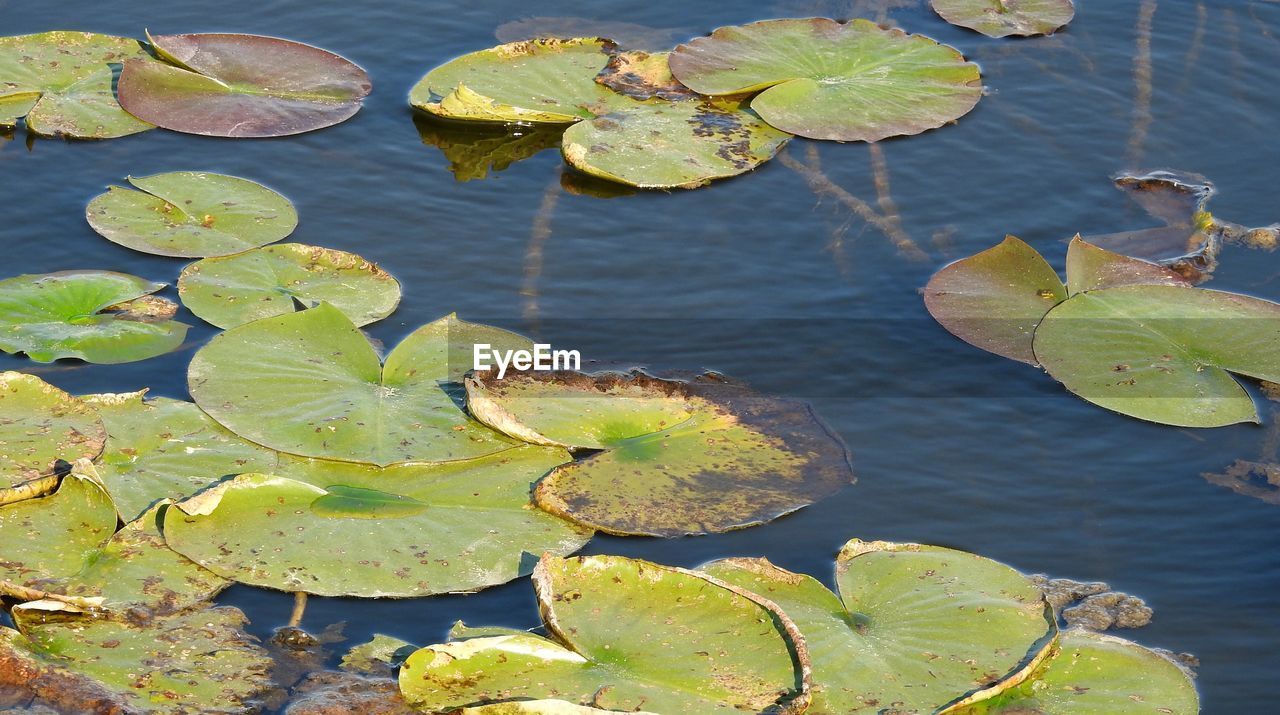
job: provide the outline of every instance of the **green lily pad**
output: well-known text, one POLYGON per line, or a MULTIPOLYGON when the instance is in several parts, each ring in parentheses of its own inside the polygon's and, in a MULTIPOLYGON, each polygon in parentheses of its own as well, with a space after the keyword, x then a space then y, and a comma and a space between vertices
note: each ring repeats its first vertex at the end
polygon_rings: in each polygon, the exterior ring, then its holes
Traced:
POLYGON ((172 351, 183 343, 188 326, 170 319, 178 306, 170 301, 149 295, 165 287, 134 276, 112 272, 86 270, 19 276, 0 281, 0 350, 10 353, 22 352, 36 362, 50 362, 63 358, 78 358, 92 363, 109 364, 139 361, 172 351))
POLYGON ((614 52, 606 65, 595 78, 597 82, 619 93, 637 100, 660 99, 674 101, 702 98, 697 94, 676 80, 671 73, 669 65, 669 52, 648 53, 643 51, 630 50, 614 52))
POLYGON ((725 531, 760 524, 798 509, 831 494, 854 481, 846 450, 804 403, 758 397, 740 389, 709 382, 680 382, 656 379, 640 373, 588 375, 565 372, 511 373, 500 379, 490 370, 467 378, 467 405, 473 416, 496 429, 526 441, 603 451, 552 471, 535 488, 535 501, 543 509, 608 533, 671 536, 725 531))
POLYGON ((185 267, 178 282, 178 290, 184 305, 199 317, 220 328, 227 329, 262 318, 294 312, 296 303, 311 307, 326 302, 343 312, 359 327, 387 317, 399 303, 401 291, 399 283, 379 266, 351 253, 301 244, 289 243, 250 250, 233 256, 204 259, 185 267))
POLYGON ((400 688, 409 704, 430 712, 516 700, 558 699, 606 710, 714 714, 802 711, 808 688, 803 644, 786 617, 772 605, 688 571, 615 556, 592 556, 569 559, 544 557, 533 575, 541 611, 554 640, 528 634, 478 638, 424 648, 412 655, 400 669, 400 688))
POLYGON ((299 460, 281 467, 281 473, 295 478, 247 473, 178 504, 165 514, 164 531, 170 546, 208 569, 239 582, 289 591, 368 597, 413 597, 480 590, 527 574, 537 553, 568 554, 584 546, 591 533, 533 508, 529 503, 529 486, 554 466, 570 459, 563 450, 526 446, 478 459, 435 465, 405 465, 387 469, 321 460, 299 460))
POLYGON ((195 713, 239 714, 250 710, 250 701, 270 687, 271 658, 241 630, 247 621, 240 611, 231 607, 188 612, 139 624, 121 620, 51 616, 41 619, 31 612, 14 611, 20 631, 0 627, 0 686, 51 698, 69 712, 149 713, 179 715, 195 713))
MULTIPOLYGON (((474 707, 464 708, 459 711, 463 715, 598 715, 602 713, 616 713, 617 711, 607 710, 574 704, 561 700, 546 699, 498 703, 474 707)), ((635 715, 656 715, 643 711, 633 711, 635 715)))
POLYGON ((1255 298, 1216 291, 1165 285, 1129 285, 1078 294, 1046 314, 1035 334, 1034 351, 1041 365, 1070 391, 1095 404, 1140 419, 1185 427, 1213 427, 1258 420, 1255 406, 1245 389, 1233 378, 1231 373, 1277 383, 1280 377, 1280 305, 1255 298))
POLYGON ((568 124, 607 113, 613 109, 633 104, 631 100, 595 82, 595 77, 604 69, 616 47, 611 41, 598 38, 536 39, 510 43, 459 57, 434 69, 414 86, 410 94, 410 105, 443 118, 467 121, 568 124))
POLYGON ((942 18, 951 24, 971 29, 989 37, 1028 36, 1052 34, 1068 24, 1073 19, 1075 12, 1073 0, 931 0, 931 6, 942 18))
POLYGON ((473 343, 488 343, 496 349, 531 349, 530 340, 496 328, 464 322, 451 315, 423 326, 407 337, 381 362, 372 345, 346 315, 326 303, 311 309, 255 321, 219 334, 193 357, 188 376, 190 394, 205 412, 237 435, 270 448, 302 456, 386 465, 404 462, 441 462, 479 457, 509 449, 515 442, 471 420, 458 405, 461 375, 471 368, 473 343))
POLYGON ((106 441, 106 432, 103 423, 94 410, 83 402, 35 376, 17 372, 2 372, 0 376, 0 489, 6 489, 27 481, 53 473, 55 462, 62 459, 70 463, 82 458, 94 459, 101 452, 106 441))
POLYGON ((112 65, 132 59, 142 63, 151 62, 138 40, 94 33, 55 31, 29 35, 0 37, 0 127, 13 127, 25 115, 27 130, 39 135, 94 139, 116 138, 148 130, 154 127, 125 112, 117 102, 114 94, 112 65))
POLYGON ((700 187, 715 179, 730 177, 750 171, 774 156, 791 137, 765 123, 739 100, 707 100, 699 101, 655 102, 581 122, 571 127, 564 133, 562 149, 566 161, 573 167, 590 175, 641 188, 658 189, 700 187))
POLYGON ((26 500, 0 507, 0 579, 25 587, 35 587, 44 580, 73 576, 79 572, 93 553, 105 545, 115 532, 118 517, 110 498, 102 487, 89 475, 74 470, 62 480, 56 492, 50 495, 26 500))
POLYGON ((170 64, 160 62, 126 61, 118 86, 120 103, 129 113, 164 128, 194 134, 225 137, 276 137, 308 132, 341 123, 358 112, 372 85, 365 71, 343 57, 306 44, 276 38, 242 34, 212 33, 147 36, 155 52, 170 64))
POLYGON ((506 635, 528 635, 529 631, 498 626, 483 626, 475 627, 469 626, 462 621, 456 621, 448 632, 448 641, 458 641, 476 638, 483 638, 506 635))
POLYGON ((113 186, 90 202, 86 210, 87 220, 96 232, 113 242, 144 253, 181 257, 224 256, 278 241, 293 233, 299 219, 289 199, 257 183, 237 177, 200 172, 172 172, 139 178, 129 177, 128 182, 138 190, 113 186))
POLYGON ((1067 287, 1070 294, 1125 285, 1153 285, 1186 286, 1190 285, 1184 277, 1165 266, 1109 251, 1087 242, 1076 236, 1069 245, 1066 261, 1067 287))
POLYGON ((144 400, 145 390, 133 393, 92 395, 83 398, 101 417, 107 428, 107 444, 98 463, 98 473, 121 514, 127 519, 135 519, 160 499, 178 499, 191 495, 224 477, 241 473, 273 470, 278 462, 278 453, 242 439, 222 427, 191 402, 162 398, 144 400))
POLYGON ((1195 715, 1200 712, 1199 698, 1193 683, 1185 672, 1163 656, 1125 640, 1081 630, 1070 630, 1062 633, 1057 654, 1030 679, 1018 687, 990 700, 955 711, 955 715, 1099 715, 1195 715))
POLYGON ((700 571, 771 600, 791 617, 808 642, 813 664, 813 700, 808 712, 820 715, 876 715, 889 707, 901 713, 934 713, 955 702, 983 696, 1020 683, 1048 655, 1057 634, 1056 620, 1042 593, 1022 575, 1007 566, 978 556, 940 547, 853 540, 846 545, 837 559, 838 596, 813 578, 784 570, 762 559, 729 559, 702 566, 700 571))
POLYGON ((377 633, 370 641, 352 648, 342 659, 340 666, 342 670, 365 674, 379 674, 389 667, 398 667, 417 647, 401 639, 377 633))
POLYGON ((875 141, 894 136, 915 134, 950 123, 972 110, 983 94, 978 66, 966 61, 959 51, 928 38, 882 27, 861 18, 843 24, 824 18, 771 20, 718 29, 708 37, 697 38, 676 48, 668 62, 675 78, 698 93, 709 95, 733 95, 764 90, 751 101, 751 108, 771 125, 783 131, 813 139, 875 141))
POLYGON ((541 125, 505 127, 496 127, 470 122, 452 122, 429 115, 417 114, 414 119, 423 143, 438 148, 448 162, 450 171, 458 182, 486 179, 491 173, 501 172, 515 163, 531 157, 545 150, 559 147, 562 133, 561 127, 541 125))

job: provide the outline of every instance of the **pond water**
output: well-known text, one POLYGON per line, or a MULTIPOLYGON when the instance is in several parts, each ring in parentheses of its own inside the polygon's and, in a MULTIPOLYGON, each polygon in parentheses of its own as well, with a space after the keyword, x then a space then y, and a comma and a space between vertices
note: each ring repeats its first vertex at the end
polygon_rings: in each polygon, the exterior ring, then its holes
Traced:
MULTIPOLYGON (((983 353, 951 337, 925 314, 919 290, 936 268, 1017 233, 1060 266, 1068 237, 1156 226, 1109 178, 1123 169, 1168 168, 1198 172, 1216 182, 1215 215, 1250 226, 1280 221, 1275 190, 1280 174, 1280 4, 1272 0, 1083 0, 1068 32, 1028 41, 992 40, 943 23, 919 0, 768 0, 738 3, 388 0, 374 3, 262 0, 183 3, 0 0, 5 35, 73 28, 136 36, 142 32, 235 31, 285 36, 339 52, 367 68, 376 85, 362 112, 336 128, 287 139, 228 141, 157 131, 96 144, 6 137, 0 144, 5 217, 0 233, 6 275, 83 268, 111 269, 173 283, 183 262, 133 252, 95 236, 82 217, 86 201, 124 176, 193 168, 260 180, 292 198, 302 218, 293 240, 356 252, 393 272, 406 287, 401 308, 369 332, 390 346, 418 325, 448 313, 525 332, 603 363, 644 365, 659 370, 718 369, 769 393, 807 398, 851 447, 859 482, 835 496, 770 525, 725 535, 671 540, 596 537, 587 553, 614 553, 685 566, 728 555, 762 555, 789 569, 829 578, 834 552, 850 537, 941 543, 996 558, 1027 572, 1106 582, 1149 601, 1156 621, 1133 636, 1145 645, 1195 653, 1205 713, 1267 712, 1275 705, 1271 679, 1280 665, 1280 507, 1214 486, 1200 476, 1262 452, 1269 425, 1193 431, 1142 423, 1087 405, 1036 369, 983 353), (456 181, 439 149, 423 143, 405 95, 420 75, 445 59, 558 22, 536 18, 577 18, 577 29, 661 47, 726 25, 770 17, 814 15, 882 19, 953 45, 981 64, 990 95, 955 126, 877 145, 793 142, 788 156, 744 177, 692 192, 600 196, 563 190, 558 152, 545 151, 482 180, 456 181), (818 166, 845 198, 815 191, 795 167, 818 166), (850 207, 860 201, 889 219, 890 232, 869 223, 850 207), (886 234, 914 241, 923 260, 897 248, 886 234)), ((396 602, 312 599, 303 625, 314 632, 341 620, 352 645, 379 631, 424 644, 441 640, 452 621, 530 627, 538 622, 531 589, 527 579, 478 594, 396 602)), ((182 351, 123 366, 44 365, 0 355, 0 369, 34 372, 72 393, 149 389, 153 395, 185 397, 185 367, 193 351, 216 331, 185 312, 179 317, 195 326, 182 351)), ((1280 298, 1276 256, 1229 246, 1210 287, 1280 298)), ((245 609, 260 637, 288 620, 291 596, 236 586, 219 600, 245 609)))

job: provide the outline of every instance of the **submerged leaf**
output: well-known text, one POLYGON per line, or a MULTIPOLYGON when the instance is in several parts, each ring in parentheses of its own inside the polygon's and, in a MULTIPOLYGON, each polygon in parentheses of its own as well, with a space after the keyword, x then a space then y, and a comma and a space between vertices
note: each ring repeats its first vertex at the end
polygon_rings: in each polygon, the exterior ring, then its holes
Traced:
POLYGON ((1007 566, 971 554, 938 547, 853 540, 845 546, 837 560, 838 596, 811 577, 785 571, 762 559, 729 559, 702 566, 700 571, 772 600, 792 619, 809 644, 813 665, 813 700, 808 712, 814 715, 875 715, 891 704, 896 713, 934 713, 953 702, 1012 687, 1026 677, 1049 652, 1057 632, 1055 617, 1040 591, 1022 575, 1007 566))
POLYGON ((154 128, 124 111, 114 97, 112 65, 132 59, 141 63, 154 64, 137 40, 93 33, 55 31, 29 35, 0 37, 0 127, 13 126, 25 115, 27 130, 39 135, 94 139, 116 138, 154 128))
POLYGON ((764 90, 751 101, 751 108, 773 127, 808 138, 847 141, 875 141, 893 136, 915 134, 950 123, 972 110, 983 94, 978 66, 966 61, 959 51, 920 35, 910 35, 896 29, 886 29, 861 18, 843 24, 824 18, 770 20, 718 29, 708 37, 698 38, 676 48, 668 61, 675 78, 695 91, 709 95, 731 95, 764 90))
POLYGON ((37 587, 46 580, 73 576, 79 572, 93 553, 107 543, 116 529, 118 516, 110 498, 93 477, 74 471, 63 479, 56 492, 48 496, 26 500, 0 507, 0 579, 27 587, 37 587))
POLYGON ((172 351, 182 344, 189 326, 169 319, 172 311, 162 310, 157 319, 147 314, 155 311, 154 301, 170 302, 148 296, 165 286, 133 276, 105 271, 80 270, 36 275, 24 275, 0 281, 0 350, 10 353, 22 352, 36 362, 49 362, 63 358, 78 358, 92 363, 111 364, 142 360, 172 351), (138 303, 148 303, 142 315, 132 311, 138 303))
POLYGON ((448 316, 417 329, 394 349, 383 364, 367 339, 341 310, 323 303, 316 308, 259 320, 230 330, 212 339, 193 359, 188 373, 190 394, 206 413, 236 434, 276 450, 304 456, 387 465, 404 462, 439 462, 477 457, 509 449, 514 442, 469 419, 455 401, 454 384, 470 366, 474 342, 490 344, 496 349, 530 349, 531 341, 516 334, 448 316))
POLYGON ((94 410, 83 402, 35 376, 17 372, 2 372, 0 376, 0 491, 39 477, 53 474, 56 461, 61 460, 71 463, 82 458, 94 459, 102 450, 107 437, 104 425, 94 410))
POLYGON ((87 220, 96 232, 113 242, 144 253, 181 257, 224 256, 278 241, 293 233, 298 220, 294 207, 285 197, 255 182, 231 176, 200 172, 172 172, 139 178, 129 177, 128 181, 136 190, 113 186, 90 202, 86 210, 87 220))
POLYGON ((400 670, 401 690, 409 703, 425 711, 440 711, 497 702, 553 698, 606 710, 714 714, 799 712, 805 707, 808 685, 804 645, 791 624, 776 607, 691 572, 620 557, 594 556, 569 559, 544 557, 533 575, 541 611, 554 640, 528 634, 499 635, 427 647, 412 655, 400 670))
POLYGON ((1073 19, 1075 12, 1073 0, 931 0, 931 7, 949 23, 974 30, 989 37, 1024 36, 1052 34, 1068 24, 1073 19))
POLYGON ((533 156, 545 150, 559 147, 562 133, 560 127, 539 125, 507 127, 492 127, 487 125, 443 120, 430 115, 418 114, 414 120, 423 143, 437 147, 450 164, 449 169, 459 183, 486 178, 492 173, 501 172, 513 164, 533 156))
POLYGON ((552 471, 535 489, 535 502, 544 509, 608 533, 671 536, 725 531, 760 524, 824 498, 854 481, 846 450, 804 403, 761 397, 737 388, 706 382, 680 382, 656 379, 640 373, 587 375, 568 372, 508 372, 502 380, 487 371, 466 379, 468 407, 477 419, 521 440, 603 451, 552 471))
POLYGON ((365 674, 380 674, 388 668, 398 667, 410 654, 416 650, 415 646, 401 639, 376 633, 370 641, 352 648, 342 659, 340 666, 342 670, 365 674))
POLYGON ((273 137, 297 134, 338 124, 356 114, 372 86, 365 71, 343 57, 306 44, 276 38, 242 34, 210 33, 148 36, 154 50, 168 63, 134 60, 125 62, 118 89, 121 104, 129 113, 167 129, 200 135, 231 137, 273 137))
POLYGON ((528 573, 535 553, 568 554, 584 546, 591 533, 529 506, 529 486, 552 467, 570 459, 563 450, 525 446, 482 458, 435 465, 405 465, 386 469, 324 460, 295 460, 281 466, 281 476, 247 474, 222 483, 166 512, 164 530, 171 547, 215 572, 239 582, 289 591, 368 597, 412 597, 479 590, 528 573))

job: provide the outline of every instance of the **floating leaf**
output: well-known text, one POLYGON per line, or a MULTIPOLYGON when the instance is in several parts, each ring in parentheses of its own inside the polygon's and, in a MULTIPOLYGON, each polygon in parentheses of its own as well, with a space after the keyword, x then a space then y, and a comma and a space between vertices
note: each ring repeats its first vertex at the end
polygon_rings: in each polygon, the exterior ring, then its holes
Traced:
POLYGON ((691 572, 615 556, 592 556, 570 559, 544 557, 533 575, 541 611, 554 640, 528 634, 479 638, 425 648, 412 655, 400 670, 401 691, 412 706, 432 712, 495 702, 553 698, 607 710, 721 714, 801 712, 805 706, 808 687, 804 645, 787 618, 773 606, 691 572))
POLYGON ((128 182, 138 190, 113 186, 90 202, 86 210, 87 220, 96 232, 113 242, 144 253, 181 257, 197 257, 229 255, 281 240, 292 233, 299 219, 289 199, 257 183, 237 177, 200 172, 172 172, 140 178, 129 177, 128 182))
POLYGON ((107 428, 107 446, 98 462, 99 475, 125 519, 135 519, 156 502, 163 499, 178 499, 191 495, 226 476, 242 473, 274 470, 278 460, 277 453, 239 438, 216 423, 192 403, 164 398, 144 400, 145 390, 136 393, 92 395, 83 399, 99 413, 107 428))
POLYGON ((400 298, 400 285, 390 274, 357 255, 332 249, 289 243, 250 250, 233 256, 205 259, 186 266, 178 282, 178 290, 184 305, 199 317, 218 327, 227 329, 262 318, 294 312, 297 302, 311 308, 322 302, 328 303, 348 316, 358 327, 382 319, 395 310, 400 298))
POLYGON ((182 715, 193 713, 239 714, 250 710, 249 701, 269 688, 270 658, 241 630, 247 619, 235 608, 216 608, 185 613, 138 624, 120 620, 76 618, 55 615, 44 618, 31 611, 14 611, 21 632, 0 627, 0 686, 48 698, 68 712, 155 713, 182 715))
POLYGON ((129 275, 104 271, 84 270, 35 275, 23 275, 0 281, 0 350, 10 353, 22 352, 38 363, 64 358, 77 358, 93 363, 111 364, 138 361, 169 352, 182 345, 188 326, 170 319, 177 306, 169 301, 149 296, 165 286, 129 275))
POLYGON ((1220 241, 1217 236, 1219 228, 1207 208, 1208 202, 1216 193, 1214 185, 1201 175, 1160 170, 1146 173, 1120 174, 1113 178, 1115 186, 1123 191, 1154 218, 1162 222, 1163 226, 1087 237, 1089 242, 1099 247, 1139 258, 1165 263, 1186 274, 1188 278, 1200 279, 1214 269, 1220 241))
POLYGON ((687 383, 656 379, 643 374, 509 373, 502 379, 487 371, 467 379, 468 408, 477 419, 517 438, 536 443, 604 450, 579 462, 559 467, 536 485, 535 502, 544 509, 608 533, 671 536, 723 531, 760 524, 798 509, 831 494, 853 481, 844 446, 818 421, 806 404, 756 396, 739 389, 707 383, 687 383))
POLYGON ((467 625, 462 621, 456 621, 448 632, 448 641, 458 641, 476 638, 484 638, 505 635, 528 635, 530 631, 497 626, 488 626, 472 627, 467 625))
POLYGON ((382 364, 372 345, 341 311, 325 303, 315 308, 256 321, 220 334, 194 356, 189 371, 189 389, 197 404, 209 415, 239 436, 277 450, 304 456, 388 465, 403 462, 440 462, 484 456, 510 448, 515 443, 469 419, 455 401, 461 386, 453 386, 471 366, 473 343, 487 343, 498 349, 531 349, 530 340, 496 328, 464 322, 451 315, 419 328, 396 347, 382 364))
POLYGON ((915 134, 944 125, 971 111, 983 94, 978 66, 966 61, 959 51, 920 35, 910 35, 860 18, 844 24, 823 18, 771 20, 718 29, 708 37, 698 38, 676 48, 668 61, 675 78, 698 93, 710 95, 732 95, 763 90, 750 105, 767 123, 781 130, 813 139, 875 141, 893 136, 915 134))
POLYGON ((1043 595, 1027 578, 1005 565, 972 554, 939 547, 853 540, 843 548, 837 560, 838 596, 811 577, 785 571, 762 559, 731 559, 710 563, 699 570, 775 602, 794 622, 809 644, 813 663, 813 701, 808 712, 816 715, 877 714, 888 708, 901 713, 938 713, 948 704, 1011 687, 1025 678, 1048 654, 1057 632, 1056 621, 1043 595))
POLYGON ((1165 266, 1111 252, 1089 243, 1076 236, 1069 245, 1066 261, 1067 286, 1070 294, 1125 285, 1159 285, 1186 286, 1190 285, 1185 278, 1165 266))
POLYGON ((229 137, 273 137, 297 134, 341 123, 355 114, 372 88, 366 71, 341 56, 302 43, 256 35, 208 33, 147 36, 156 53, 171 64, 135 60, 125 62, 118 88, 120 103, 130 114, 167 129, 201 135, 229 137))
POLYGON ((53 473, 56 461, 74 462, 78 459, 98 457, 106 441, 106 431, 96 412, 80 400, 45 382, 36 376, 15 372, 2 372, 0 376, 0 490, 53 473))
POLYGON ((623 46, 647 50, 655 50, 670 47, 682 37, 688 37, 689 30, 681 28, 658 28, 640 24, 581 17, 534 16, 507 22, 497 27, 494 33, 499 42, 508 43, 519 41, 546 38, 568 39, 597 36, 611 38, 623 46))
POLYGON ((673 101, 700 99, 699 95, 677 81, 671 73, 668 62, 670 53, 666 52, 649 53, 635 50, 614 52, 605 67, 596 77, 597 82, 619 93, 642 101, 656 98, 673 101))
POLYGON ((981 349, 1015 360, 1037 364, 1031 347, 1036 327, 1050 309, 1067 298, 1067 290, 1053 268, 1030 246, 1012 235, 997 246, 949 265, 934 275, 924 290, 925 305, 934 319, 955 336, 981 349))
POLYGON ((450 163, 449 169, 459 183, 486 178, 489 174, 503 171, 516 162, 529 158, 545 150, 559 147, 562 133, 560 127, 537 125, 506 128, 466 122, 450 122, 428 115, 416 115, 415 123, 423 143, 437 147, 450 163))
POLYGON ((729 100, 657 102, 578 123, 567 130, 563 138, 563 156, 571 166, 590 175, 642 188, 696 188, 717 179, 745 173, 773 157, 790 138, 788 134, 774 129, 746 108, 744 102, 729 100))
POLYGON ((1195 715, 1201 711, 1195 686, 1185 672, 1163 656, 1125 640, 1080 630, 1062 632, 1058 653, 1024 684, 988 701, 955 711, 956 715, 1023 715, 1037 713, 1060 715, 1195 715))
POLYGON ((459 57, 432 70, 410 92, 410 105, 429 113, 450 119, 470 121, 566 124, 607 113, 612 109, 631 105, 632 101, 594 81, 597 74, 604 69, 616 46, 610 41, 598 38, 552 39, 545 38, 510 43, 459 57))
POLYGON ((91 554, 104 545, 116 530, 117 514, 109 496, 91 476, 74 471, 62 480, 56 492, 48 496, 26 500, 0 507, 0 580, 12 582, 21 586, 36 587, 44 580, 72 576, 80 571, 91 554))
POLYGON ((39 135, 94 139, 116 138, 154 128, 121 109, 114 96, 112 65, 131 59, 144 64, 153 64, 139 42, 133 39, 93 33, 56 31, 29 35, 0 37, 0 127, 13 127, 25 115, 27 130, 39 135))
MULTIPOLYGON (((560 700, 543 699, 500 703, 461 709, 460 714, 465 715, 598 715, 602 713, 616 713, 617 711, 594 708, 575 704, 560 700)), ((632 711, 636 715, 656 715, 643 711, 632 711)))
POLYGON ((472 591, 506 582, 528 572, 537 553, 568 554, 584 546, 591 534, 529 505, 529 486, 554 466, 570 459, 563 450, 525 446, 483 458, 436 465, 406 465, 387 469, 318 460, 298 460, 280 470, 291 477, 248 474, 222 483, 167 512, 163 529, 171 547, 215 572, 244 583, 289 591, 369 597, 409 597, 472 591))
POLYGON ((1052 34, 1068 24, 1073 19, 1075 12, 1073 0, 931 0, 931 6, 943 19, 952 24, 971 29, 989 37, 1026 36, 1052 34))
POLYGON ((1230 373, 1276 382, 1280 377, 1280 305, 1255 298, 1216 291, 1164 285, 1130 285, 1079 294, 1050 311, 1035 333, 1034 354, 1049 373, 1070 391, 1095 404, 1124 414, 1164 424, 1191 427, 1213 427, 1258 420, 1252 399, 1230 373))

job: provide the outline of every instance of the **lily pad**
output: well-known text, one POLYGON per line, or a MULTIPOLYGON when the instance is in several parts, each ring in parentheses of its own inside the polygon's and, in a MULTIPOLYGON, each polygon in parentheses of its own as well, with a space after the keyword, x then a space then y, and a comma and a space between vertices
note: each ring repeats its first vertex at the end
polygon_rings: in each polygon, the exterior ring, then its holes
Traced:
POLYGON ((0 489, 6 489, 39 477, 53 474, 55 462, 62 459, 69 463, 81 458, 96 458, 106 442, 106 432, 102 422, 94 410, 83 402, 35 376, 16 372, 2 372, 0 376, 0 489))
POLYGON ((204 259, 185 267, 178 282, 178 290, 184 305, 199 317, 220 328, 227 329, 262 318, 294 312, 297 303, 312 308, 323 301, 340 310, 359 327, 384 318, 394 311, 400 300, 400 284, 379 266, 351 253, 301 244, 289 243, 250 250, 233 256, 204 259))
POLYGON ((242 439, 223 428, 190 402, 161 398, 144 400, 145 390, 136 393, 91 395, 83 399, 100 414, 107 430, 106 447, 98 461, 98 473, 124 519, 135 519, 161 499, 178 499, 191 495, 226 476, 247 472, 271 471, 279 461, 277 453, 242 439))
POLYGON ((550 39, 543 38, 509 43, 459 57, 432 70, 410 91, 410 105, 437 116, 464 121, 567 124, 608 113, 612 109, 634 104, 631 100, 595 82, 595 77, 604 69, 616 47, 611 41, 598 38, 550 39))
POLYGON ((152 61, 137 40, 95 33, 56 31, 29 35, 0 37, 0 127, 13 127, 25 115, 27 130, 39 135, 94 139, 116 138, 148 130, 154 127, 125 112, 117 102, 113 90, 113 65, 132 59, 144 64, 152 61))
POLYGON ((365 674, 380 674, 390 667, 398 667, 417 647, 399 638, 376 633, 370 641, 352 648, 342 659, 340 666, 342 670, 365 674))
POLYGON ((988 701, 955 711, 956 715, 1024 715, 1030 713, 1058 715, 1195 715, 1200 712, 1199 698, 1193 683, 1184 671, 1161 655, 1122 639, 1074 629, 1062 633, 1057 653, 1034 677, 1018 687, 988 701))
POLYGON ((411 705, 432 712, 505 701, 557 699, 606 710, 722 714, 801 712, 805 706, 808 687, 804 646, 787 618, 772 605, 688 571, 615 556, 594 556, 569 559, 543 557, 533 576, 543 618, 554 640, 528 634, 479 638, 424 648, 410 657, 400 670, 400 689, 411 705))
MULTIPOLYGON (((598 715, 602 713, 616 713, 617 711, 607 710, 574 704, 561 700, 546 699, 498 703, 470 708, 464 708, 459 712, 463 715, 598 715)), ((634 715, 656 715, 643 711, 634 711, 634 715)))
POLYGON ((725 531, 764 523, 831 494, 854 481, 847 454, 841 442, 820 423, 805 403, 759 397, 739 388, 708 382, 680 382, 657 379, 641 373, 588 375, 566 372, 507 373, 502 380, 489 370, 467 379, 467 405, 475 418, 514 437, 532 442, 603 451, 552 471, 535 488, 535 501, 543 509, 608 533, 671 536, 725 531))
POLYGON ((61 705, 64 711, 173 714, 210 713, 240 714, 250 709, 249 702, 269 688, 271 660, 241 629, 247 621, 240 611, 231 607, 188 612, 139 624, 121 620, 53 617, 43 620, 28 612, 21 618, 14 612, 20 631, 0 627, 0 686, 13 688, 61 705))
POLYGON ((931 0, 931 6, 942 18, 951 24, 971 29, 989 37, 1028 36, 1052 34, 1068 24, 1073 19, 1075 12, 1073 0, 931 0))
POLYGON ((237 435, 270 448, 302 456, 386 465, 405 462, 440 462, 473 458, 507 450, 516 443, 471 420, 460 407, 461 377, 471 366, 474 342, 490 344, 496 349, 530 349, 532 344, 527 338, 496 328, 464 322, 451 315, 421 327, 402 341, 382 363, 372 345, 346 315, 326 303, 314 308, 255 321, 216 336, 192 358, 188 376, 190 394, 205 412, 237 435))
POLYGON ((748 109, 744 101, 719 99, 702 101, 657 102, 581 122, 569 128, 564 134, 562 148, 565 159, 573 167, 590 175, 641 188, 696 188, 716 179, 738 175, 751 170, 773 157, 790 138, 789 134, 774 129, 748 109))
POLYGON ((590 532, 537 510, 529 504, 529 486, 551 468, 570 459, 563 450, 525 446, 483 458, 438 465, 407 465, 386 469, 320 460, 300 460, 281 468, 292 477, 245 474, 182 502, 165 514, 164 531, 171 547, 211 570, 239 582, 284 590, 334 596, 409 597, 472 591, 503 583, 529 572, 537 553, 570 554, 590 539, 590 532))
POLYGON ((449 163, 449 169, 459 183, 488 178, 491 173, 501 172, 517 162, 531 157, 545 150, 559 147, 562 133, 560 127, 540 125, 507 127, 496 127, 468 122, 451 122, 427 115, 418 114, 414 120, 423 143, 437 147, 449 163))
POLYGON ((1066 261, 1067 287, 1071 295, 1087 291, 1117 287, 1123 285, 1164 285, 1185 287, 1191 285, 1183 276, 1162 265, 1108 251, 1083 240, 1077 235, 1069 244, 1066 261))
POLYGON ((709 95, 733 95, 764 90, 751 101, 751 108, 771 125, 783 131, 813 139, 875 141, 894 136, 915 134, 950 123, 972 110, 983 94, 978 66, 966 61, 959 51, 928 38, 882 27, 861 18, 843 24, 825 18, 769 20, 719 29, 707 37, 698 38, 676 48, 668 62, 675 78, 698 93, 709 95))
POLYGON ((641 101, 653 99, 676 101, 701 98, 698 94, 682 84, 671 74, 669 63, 670 52, 647 53, 643 51, 630 50, 614 52, 605 67, 596 77, 597 82, 619 93, 641 101))
POLYGON ((0 507, 0 579, 26 587, 36 587, 44 580, 73 576, 80 571, 91 554, 106 544, 116 530, 118 516, 110 498, 102 487, 89 475, 74 470, 62 480, 56 492, 48 496, 30 499, 0 507))
POLYGON ((1042 593, 1025 576, 1004 565, 978 556, 940 547, 853 540, 843 548, 837 560, 838 596, 813 578, 784 570, 762 559, 729 559, 705 565, 699 570, 773 601, 791 618, 809 643, 813 666, 813 700, 808 712, 820 715, 878 714, 888 708, 901 713, 935 713, 954 703, 982 697, 1018 684, 1048 655, 1057 634, 1056 620, 1042 593))
POLYGON ((195 134, 225 137, 279 137, 320 129, 343 122, 357 112, 372 86, 366 71, 339 55, 305 44, 277 38, 243 34, 211 33, 147 36, 153 48, 167 63, 132 60, 125 62, 118 89, 120 103, 129 113, 166 129, 195 134))
POLYGON ((130 275, 105 271, 83 270, 34 275, 23 275, 0 281, 0 350, 10 353, 22 352, 36 362, 50 362, 63 358, 78 358, 92 363, 109 364, 139 361, 172 351, 182 344, 189 326, 171 319, 177 306, 170 301, 150 295, 165 286, 130 275))
POLYGON ((1213 427, 1259 420, 1250 396, 1231 373, 1274 382, 1280 380, 1280 304, 1230 293, 1165 285, 1129 285, 1078 294, 1049 312, 1035 333, 1034 354, 1047 371, 1073 393, 1097 405, 1140 419, 1186 427, 1213 427))
POLYGON ((293 233, 298 220, 294 207, 285 197, 257 183, 237 177, 200 172, 172 172, 139 178, 129 177, 128 182, 138 190, 113 186, 90 202, 86 210, 87 220, 96 232, 113 242, 144 253, 181 257, 224 256, 278 241, 293 233))

